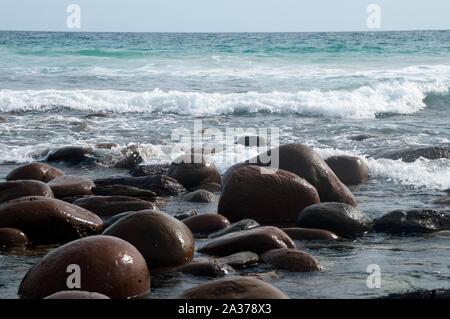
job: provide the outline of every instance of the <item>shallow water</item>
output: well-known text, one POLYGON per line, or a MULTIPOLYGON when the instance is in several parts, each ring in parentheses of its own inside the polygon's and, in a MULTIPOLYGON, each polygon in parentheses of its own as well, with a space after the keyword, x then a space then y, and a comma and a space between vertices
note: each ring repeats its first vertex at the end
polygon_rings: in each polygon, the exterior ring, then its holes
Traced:
MULTIPOLYGON (((0 32, 0 115, 8 120, 0 122, 0 181, 13 168, 23 163, 44 158, 41 152, 67 145, 95 146, 98 142, 115 142, 119 146, 110 150, 94 150, 101 163, 82 167, 55 164, 66 172, 92 179, 113 175, 126 175, 127 171, 112 167, 120 151, 129 144, 139 143, 145 163, 168 163, 181 153, 178 148, 189 144, 173 138, 175 130, 184 128, 193 135, 201 130, 193 121, 201 119, 202 128, 216 129, 224 134, 231 128, 255 129, 257 134, 264 135, 259 129, 279 129, 279 143, 299 142, 311 146, 324 158, 332 155, 347 154, 361 156, 370 168, 370 181, 350 188, 359 200, 359 208, 373 218, 395 209, 431 208, 448 210, 449 206, 433 204, 450 186, 450 159, 419 159, 409 164, 399 160, 375 159, 368 156, 378 151, 427 146, 450 146, 450 31, 413 32, 264 34, 157 34, 0 32), (357 142, 348 138, 360 134, 372 134, 380 137, 357 142), (85 117, 92 112, 109 112, 109 117, 85 117)), ((380 234, 371 234, 337 247, 318 243, 296 243, 317 258, 325 268, 321 273, 299 274, 277 271, 279 278, 267 280, 294 298, 367 298, 411 288, 438 288, 450 286, 449 240, 444 238, 414 237, 396 237, 380 234), (368 264, 379 264, 383 283, 380 289, 367 289, 368 264)), ((28 248, 23 251, 0 251, 0 297, 16 298, 17 288, 24 274, 46 250, 28 248)), ((262 149, 233 146, 211 156, 222 173, 231 165, 256 155, 262 149)), ((163 282, 151 290, 153 298, 174 297, 185 289, 206 279, 183 276, 163 282)), ((173 215, 193 208, 200 212, 216 212, 216 204, 191 204, 169 198, 164 211, 173 215)), ((272 271, 260 265, 245 271, 250 273, 272 271)), ((217 146, 215 140, 204 140, 206 146, 217 146)))

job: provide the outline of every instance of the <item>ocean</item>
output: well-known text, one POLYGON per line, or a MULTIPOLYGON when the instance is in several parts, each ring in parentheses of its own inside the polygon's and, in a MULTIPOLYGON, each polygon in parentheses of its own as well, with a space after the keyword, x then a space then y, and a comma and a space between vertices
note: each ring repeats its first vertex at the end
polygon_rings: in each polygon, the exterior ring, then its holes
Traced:
MULTIPOLYGON (((224 132, 230 128, 250 130, 278 129, 280 144, 295 142, 311 146, 324 158, 334 155, 353 155, 361 157, 370 169, 370 181, 350 188, 359 201, 359 208, 374 219, 392 210, 421 208, 446 209, 450 207, 434 203, 450 185, 450 162, 449 158, 431 159, 420 158, 412 162, 372 157, 380 151, 437 146, 450 147, 450 31, 310 33, 113 33, 18 32, 0 31, 0 114, 6 121, 0 121, 0 181, 12 169, 20 164, 44 158, 46 150, 72 145, 94 146, 99 143, 113 142, 119 145, 111 150, 97 150, 100 157, 116 156, 126 145, 139 144, 146 164, 168 163, 180 154, 179 149, 187 142, 174 140, 174 131, 183 129, 195 134, 194 121, 201 121, 202 128, 224 132), (350 137, 367 133, 378 137, 357 141, 350 137), (108 117, 89 117, 93 113, 109 113, 108 117)), ((323 273, 298 275, 286 274, 271 283, 295 298, 337 298, 372 297, 405 289, 450 287, 449 239, 417 237, 408 238, 376 234, 371 234, 346 244, 347 248, 304 247, 326 267, 323 273), (369 289, 366 284, 368 264, 380 264, 383 276, 381 289, 369 289)), ((0 296, 16 299, 17 286, 29 266, 38 260, 36 255, 25 251, 0 252, 0 296)), ((222 174, 233 164, 255 156, 260 149, 235 146, 212 156, 222 174)), ((93 167, 58 166, 67 172, 94 179, 128 172, 113 167, 113 163, 104 160, 93 167)), ((158 287, 152 292, 156 298, 169 297, 202 280, 195 278, 187 278, 175 288, 158 287)), ((165 208, 171 213, 188 210, 190 205, 174 200, 165 208)), ((200 211, 214 211, 217 204, 206 204, 200 211)))

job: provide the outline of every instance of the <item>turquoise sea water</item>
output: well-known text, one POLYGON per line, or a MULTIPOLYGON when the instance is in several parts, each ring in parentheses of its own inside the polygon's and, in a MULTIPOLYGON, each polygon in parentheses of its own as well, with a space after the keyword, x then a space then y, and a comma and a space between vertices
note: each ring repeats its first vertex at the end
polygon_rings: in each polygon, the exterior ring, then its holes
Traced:
MULTIPOLYGON (((194 120, 202 119, 202 127, 224 131, 229 128, 277 128, 280 132, 280 143, 299 142, 311 146, 324 157, 341 154, 361 156, 369 167, 371 177, 368 182, 352 188, 360 203, 359 207, 373 218, 392 210, 420 208, 449 209, 433 203, 450 185, 450 161, 419 159, 411 163, 369 157, 374 152, 392 149, 450 145, 450 31, 381 32, 371 33, 246 33, 208 34, 0 32, 0 116, 8 120, 0 122, 0 180, 16 165, 41 158, 41 152, 66 145, 93 146, 100 142, 114 142, 120 145, 110 151, 98 150, 99 156, 118 156, 123 147, 138 142, 146 163, 166 163, 180 153, 173 150, 185 144, 172 139, 173 131, 182 128, 194 133, 194 120), (348 137, 360 134, 374 134, 382 138, 354 141, 348 137), (84 116, 98 112, 113 113, 110 117, 88 118, 84 116)), ((287 274, 273 284, 286 288, 293 297, 366 297, 408 288, 450 286, 449 240, 424 238, 408 239, 371 235, 348 244, 354 247, 348 250, 316 249, 310 250, 328 269, 322 274, 294 276, 287 274), (382 290, 368 290, 365 284, 365 269, 369 263, 379 263, 388 273, 382 290)), ((26 267, 19 265, 35 262, 35 257, 23 257, 22 253, 0 254, 0 290, 4 287, 5 295, 12 299, 26 267), (16 275, 6 276, 6 269, 16 275)), ((245 149, 237 147, 212 156, 222 173, 231 165, 257 154, 257 148, 245 149)), ((60 167, 66 171, 92 178, 106 175, 128 173, 111 168, 112 162, 103 162, 99 166, 86 168, 60 167)), ((174 201, 168 213, 184 210, 187 205, 174 201)), ((155 292, 156 296, 169 296, 175 292, 164 288, 155 292)), ((204 211, 216 209, 206 205, 204 211)))

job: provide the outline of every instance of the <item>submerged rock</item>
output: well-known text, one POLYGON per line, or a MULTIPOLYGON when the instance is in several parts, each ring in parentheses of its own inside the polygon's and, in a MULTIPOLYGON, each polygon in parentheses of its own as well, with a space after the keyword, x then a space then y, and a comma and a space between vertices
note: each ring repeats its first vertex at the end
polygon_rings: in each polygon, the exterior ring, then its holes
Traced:
POLYGON ((296 226, 306 228, 315 228, 328 230, 346 238, 352 238, 370 231, 372 227, 372 220, 365 214, 357 208, 347 204, 343 203, 327 202, 329 203, 321 203, 309 206, 301 211, 298 217, 296 226))
POLYGON ((109 185, 107 186, 97 186, 92 188, 92 194, 99 196, 122 196, 133 197, 145 200, 149 200, 152 201, 157 195, 153 191, 141 189, 134 187, 122 185, 109 185))
POLYGON ((236 276, 237 277, 232 277, 220 279, 205 283, 199 285, 186 291, 177 298, 181 299, 288 299, 289 297, 273 286, 259 279, 250 277, 236 276))
POLYGON ((232 174, 223 190, 222 194, 219 201, 218 212, 226 217, 232 222, 238 221, 244 218, 251 218, 261 223, 276 223, 295 222, 299 212, 304 208, 320 201, 319 196, 315 188, 309 183, 295 174, 280 169, 276 171, 272 169, 251 165, 246 165, 236 169, 232 174))
POLYGON ((192 216, 182 220, 183 223, 195 234, 209 234, 224 228, 230 225, 230 223, 227 218, 219 214, 213 213, 206 213, 198 215, 192 216))
POLYGON ((73 163, 80 163, 90 158, 88 155, 92 153, 93 149, 90 147, 73 146, 65 147, 51 151, 47 156, 46 161, 51 162, 59 161, 73 163))
POLYGON ((342 182, 347 185, 351 185, 358 184, 368 179, 369 175, 369 170, 367 166, 359 157, 347 156, 332 156, 325 160, 328 165, 342 182))
POLYGON ((20 285, 18 293, 21 298, 32 299, 40 299, 68 289, 67 283, 69 282, 71 273, 79 271, 80 285, 82 290, 100 293, 114 299, 134 297, 148 292, 150 287, 150 277, 145 260, 136 248, 126 241, 115 237, 98 235, 73 241, 55 249, 46 255, 34 266, 27 272, 20 285))
POLYGON ((450 230, 450 214, 443 212, 439 212, 432 210, 413 210, 407 211, 401 210, 397 210, 388 213, 376 220, 374 224, 374 229, 378 232, 383 232, 395 234, 410 233, 428 233, 443 230, 450 230))
POLYGON ((209 241, 198 250, 199 252, 216 256, 225 256, 244 251, 251 251, 260 254, 271 249, 284 248, 296 248, 295 244, 289 236, 280 229, 272 226, 266 226, 227 234, 209 241))
POLYGON ((375 138, 379 138, 379 136, 367 134, 359 134, 361 135, 356 135, 348 137, 348 139, 356 141, 362 141, 368 139, 375 138))
POLYGON ((218 200, 217 196, 210 192, 202 189, 201 190, 197 190, 192 192, 190 192, 184 195, 183 200, 190 202, 206 203, 210 203, 217 202, 218 200))
POLYGON ((16 181, 11 181, 0 183, 0 203, 2 203, 10 200, 28 196, 40 196, 52 198, 55 196, 52 191, 48 185, 42 182, 34 180, 18 180, 16 181))
POLYGON ((182 266, 175 269, 176 272, 180 272, 196 276, 213 277, 217 277, 226 275, 234 273, 235 271, 230 265, 218 262, 219 261, 194 261, 190 263, 182 266))
POLYGON ((23 165, 16 168, 9 173, 6 178, 7 181, 22 180, 35 180, 40 181, 46 183, 60 176, 65 174, 61 171, 48 165, 43 163, 34 162, 27 164, 23 165))
POLYGON ((140 165, 135 166, 129 171, 130 175, 134 177, 138 177, 156 175, 165 175, 167 172, 170 166, 170 164, 156 164, 146 165, 142 164, 140 165))
POLYGON ((10 201, 0 204, 0 227, 8 227, 20 229, 26 234, 32 243, 62 243, 101 232, 103 225, 102 221, 98 216, 91 212, 80 207, 55 199, 37 196, 25 197, 10 201))
POLYGON ((268 251, 260 255, 260 260, 265 263, 269 264, 277 268, 286 270, 294 272, 307 272, 320 271, 321 267, 319 263, 316 258, 309 254, 295 249, 276 249, 268 251))
POLYGON ((194 249, 194 239, 192 233, 186 225, 173 217, 159 211, 146 210, 130 214, 122 218, 105 230, 104 235, 109 235, 118 237, 123 239, 134 245, 142 254, 146 260, 149 269, 153 269, 163 267, 173 267, 183 265, 188 263, 193 259, 194 249))

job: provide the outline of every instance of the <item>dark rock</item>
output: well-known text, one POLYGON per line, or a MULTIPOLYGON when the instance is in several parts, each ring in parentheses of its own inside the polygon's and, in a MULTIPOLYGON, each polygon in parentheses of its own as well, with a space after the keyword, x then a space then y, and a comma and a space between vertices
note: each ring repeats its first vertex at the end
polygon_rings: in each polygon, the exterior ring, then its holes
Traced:
POLYGON ((37 196, 25 197, 13 200, 0 204, 0 227, 8 227, 20 229, 26 234, 32 243, 62 243, 101 232, 103 224, 101 219, 96 215, 80 207, 55 199, 37 196))
POLYGON ((362 141, 368 139, 375 138, 379 138, 379 136, 367 134, 359 134, 361 135, 350 136, 348 139, 356 141, 362 141))
POLYGON ((151 175, 153 176, 133 177, 113 177, 101 179, 98 179, 94 181, 97 186, 122 185, 148 190, 155 192, 159 196, 168 196, 177 195, 186 191, 184 187, 174 179, 170 177, 163 175, 151 175))
POLYGON ((380 158, 384 158, 396 160, 400 159, 405 162, 413 162, 421 157, 432 160, 442 158, 450 159, 450 147, 426 147, 422 148, 415 149, 397 150, 391 150, 378 152, 370 156, 376 159, 380 158))
POLYGON ((306 228, 293 227, 291 228, 283 228, 282 230, 290 237, 295 240, 327 240, 334 241, 342 239, 341 237, 330 231, 322 229, 306 228))
POLYGON ((73 241, 55 249, 46 255, 34 266, 30 269, 21 282, 18 293, 20 297, 28 299, 40 299, 57 292, 67 290, 67 284, 70 274, 73 270, 68 271, 68 265, 79 265, 81 289, 100 293, 114 299, 127 298, 141 295, 149 291, 150 285, 150 277, 145 260, 138 250, 129 243, 116 237, 106 236, 93 236, 73 241))
POLYGON ((342 203, 327 202, 329 203, 321 203, 309 206, 302 210, 299 215, 296 226, 307 228, 315 228, 328 230, 346 238, 352 238, 371 230, 372 225, 372 221, 368 216, 358 209, 350 205, 342 203))
POLYGON ((202 253, 218 256, 225 256, 244 251, 251 251, 260 254, 271 249, 284 248, 296 248, 295 244, 289 236, 280 229, 272 226, 266 226, 227 234, 209 241, 201 247, 198 251, 202 253))
POLYGON ((401 210, 397 210, 388 213, 376 220, 374 224, 374 229, 378 232, 383 232, 395 234, 410 233, 428 233, 443 230, 450 230, 450 214, 443 212, 439 212, 431 210, 413 210, 407 211, 401 210))
POLYGON ((73 202, 74 205, 84 208, 100 216, 113 216, 124 212, 133 211, 139 211, 148 209, 153 210, 159 210, 155 204, 151 202, 142 200, 137 198, 124 196, 93 196, 79 199, 73 202))
POLYGON ((154 175, 165 175, 167 172, 170 166, 170 164, 159 164, 145 165, 141 164, 134 167, 130 170, 130 175, 134 177, 138 177, 154 175))
POLYGON ((248 163, 237 163, 228 168, 226 172, 224 174, 222 178, 222 182, 221 185, 222 189, 224 189, 235 170, 244 166, 249 165, 248 163))
POLYGON ((234 273, 235 271, 230 265, 218 262, 219 261, 194 261, 182 266, 175 269, 175 271, 184 273, 196 276, 213 277, 217 277, 226 275, 234 273))
POLYGON ((289 299, 289 297, 273 286, 259 279, 248 277, 237 276, 235 277, 224 278, 201 284, 184 292, 184 293, 177 298, 181 299, 289 299))
POLYGON ((41 196, 46 197, 53 198, 54 196, 52 191, 48 185, 42 182, 34 180, 18 180, 16 181, 11 181, 0 183, 0 203, 2 203, 10 200, 28 196, 41 196))
POLYGON ((309 254, 295 249, 284 249, 276 249, 268 251, 260 255, 260 260, 277 268, 286 270, 294 272, 310 272, 322 270, 319 263, 316 258, 309 254))
POLYGON ((357 157, 347 156, 332 156, 325 160, 328 165, 342 182, 347 185, 351 185, 358 184, 368 179, 369 175, 369 170, 367 166, 361 159, 357 157))
POLYGON ((27 236, 21 231, 17 229, 13 228, 0 228, 0 247, 7 247, 14 246, 27 245, 29 241, 27 236))
POLYGON ((110 113, 103 113, 97 112, 99 113, 91 113, 84 116, 86 118, 91 118, 96 117, 103 118, 110 117, 114 114, 110 113))
POLYGON ((224 263, 229 265, 234 268, 238 269, 247 267, 252 265, 258 262, 260 257, 256 254, 252 252, 248 251, 243 251, 245 252, 240 252, 227 256, 217 259, 218 262, 224 263))
POLYGON ((122 185, 110 185, 106 186, 97 186, 92 188, 92 194, 99 196, 122 196, 133 197, 145 200, 152 200, 156 197, 155 193, 149 190, 140 189, 135 187, 128 186, 122 185))
POLYGON ((106 222, 104 222, 104 229, 106 232, 107 228, 108 228, 116 222, 123 217, 128 216, 128 215, 136 213, 136 211, 129 211, 125 212, 117 214, 106 220, 106 222))
POLYGON ((144 162, 144 158, 153 157, 151 150, 135 144, 135 145, 128 146, 121 150, 121 154, 123 155, 121 159, 115 163, 114 167, 119 168, 127 169, 131 169, 135 167, 144 162))
POLYGON ((202 190, 197 190, 186 194, 184 195, 183 200, 190 202, 206 203, 210 203, 217 202, 218 200, 217 195, 216 197, 213 193, 200 189, 202 190))
POLYGON ((258 146, 256 147, 265 146, 268 144, 266 139, 262 137, 258 136, 242 136, 237 139, 236 144, 245 145, 243 146, 249 147, 253 147, 258 146))
POLYGON ((63 291, 60 291, 53 294, 44 298, 45 299, 110 299, 110 298, 103 294, 102 294, 95 292, 91 292, 76 290, 67 290, 63 291))
POLYGON ((64 175, 63 172, 46 164, 42 163, 33 162, 33 163, 26 164, 16 168, 9 173, 6 178, 7 181, 20 180, 35 180, 40 181, 46 183, 60 176, 64 175))
POLYGON ((69 147, 64 147, 60 149, 55 150, 49 153, 45 161, 52 162, 59 161, 73 163, 80 163, 88 159, 89 157, 88 155, 92 153, 93 149, 89 147, 71 146, 67 146, 69 147))
POLYGON ((222 236, 226 234, 227 234, 239 231, 252 229, 260 226, 260 224, 256 221, 252 219, 244 219, 242 220, 234 223, 230 225, 230 226, 223 229, 210 234, 208 237, 210 238, 214 238, 222 236))
POLYGON ((238 221, 244 218, 251 218, 261 223, 290 223, 295 222, 299 212, 305 207, 319 202, 319 196, 315 188, 305 180, 294 174, 280 169, 276 171, 272 169, 250 165, 246 165, 235 170, 224 188, 218 204, 218 212, 226 217, 232 222, 238 221))
POLYGON ((221 190, 221 185, 217 183, 206 183, 208 184, 203 184, 199 186, 191 188, 192 191, 199 190, 205 190, 211 192, 220 192, 221 190))
POLYGON ((185 213, 183 213, 173 216, 179 220, 183 220, 190 217, 198 215, 196 214, 198 213, 194 210, 191 210, 185 213))
POLYGON ((341 202, 356 206, 357 202, 355 198, 348 188, 343 184, 320 156, 311 148, 301 144, 287 144, 261 154, 256 158, 251 159, 246 162, 251 163, 257 163, 262 166, 267 166, 276 164, 278 163, 265 163, 273 156, 277 159, 277 153, 279 159, 278 168, 289 171, 305 179, 316 188, 319 194, 321 202, 341 202))
POLYGON ((110 149, 114 148, 118 146, 116 143, 110 143, 107 142, 103 143, 99 143, 95 145, 95 148, 100 149, 110 149))
POLYGON ((66 197, 88 195, 92 195, 92 189, 96 185, 91 181, 81 177, 69 175, 64 175, 59 177, 58 177, 47 183, 50 187, 54 193, 55 197, 60 199, 66 197))
POLYGON ((133 244, 142 254, 146 260, 149 269, 153 269, 163 267, 173 267, 183 265, 188 263, 193 259, 194 249, 194 239, 192 233, 186 225, 173 217, 158 211, 145 210, 131 214, 122 218, 105 230, 104 234, 119 237, 133 244))
POLYGON ((207 213, 203 214, 197 215, 181 220, 194 234, 209 234, 224 228, 230 225, 230 223, 227 218, 219 214, 213 213, 207 213))
POLYGON ((180 156, 172 162, 168 171, 167 175, 175 179, 188 189, 204 184, 211 183, 221 183, 221 177, 214 163, 205 156, 198 154, 187 154, 189 155, 180 156))

